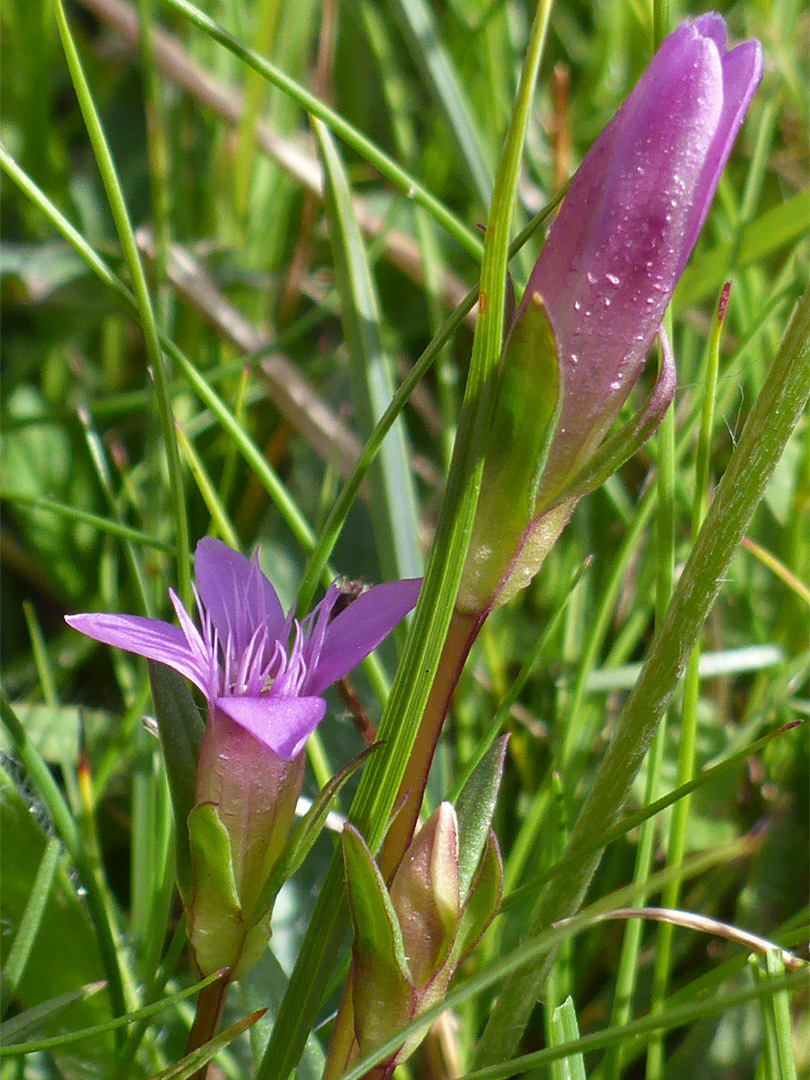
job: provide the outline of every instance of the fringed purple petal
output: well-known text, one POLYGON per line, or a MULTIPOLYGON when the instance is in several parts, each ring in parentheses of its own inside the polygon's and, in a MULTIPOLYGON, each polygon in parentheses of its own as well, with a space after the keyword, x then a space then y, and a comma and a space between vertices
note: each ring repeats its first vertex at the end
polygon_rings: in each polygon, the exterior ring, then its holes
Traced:
POLYGON ((355 600, 328 625, 319 657, 306 687, 308 693, 319 694, 349 671, 375 648, 416 603, 422 579, 406 579, 376 586, 361 595, 355 600))
POLYGON ((339 587, 333 582, 327 589, 323 599, 305 618, 303 624, 305 639, 302 649, 302 656, 308 671, 312 671, 316 666, 321 653, 327 629, 335 606, 341 594, 339 587))
POLYGON ((259 568, 257 557, 249 560, 220 541, 212 538, 203 538, 197 545, 195 553, 195 576, 201 599, 222 643, 231 640, 233 653, 241 657, 257 627, 266 624, 269 640, 281 637, 284 625, 284 615, 275 590, 259 568))
POLYGON ((309 736, 323 717, 327 705, 321 697, 275 697, 271 696, 251 697, 220 697, 213 702, 218 709, 281 758, 291 761, 300 752, 309 736))
POLYGON ((139 616, 124 616, 112 614, 92 613, 65 617, 65 621, 74 629, 97 641, 164 664, 172 668, 188 679, 209 697, 211 689, 207 670, 190 648, 185 636, 179 628, 164 622, 139 616))

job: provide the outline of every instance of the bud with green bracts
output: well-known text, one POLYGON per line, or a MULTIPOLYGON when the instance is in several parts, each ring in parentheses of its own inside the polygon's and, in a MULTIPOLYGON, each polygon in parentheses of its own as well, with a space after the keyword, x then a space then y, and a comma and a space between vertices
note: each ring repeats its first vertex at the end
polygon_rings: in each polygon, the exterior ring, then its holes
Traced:
POLYGON ((605 480, 655 431, 675 391, 675 365, 663 339, 657 378, 645 404, 618 432, 610 430, 641 374, 666 309, 705 218, 721 174, 762 72, 760 44, 750 40, 727 52, 725 22, 714 12, 684 23, 665 39, 637 86, 591 148, 575 175, 533 270, 511 326, 501 361, 497 400, 485 450, 486 461, 473 533, 457 603, 460 612, 487 614, 528 584, 570 517, 579 498, 605 480))
MULTIPOLYGON (((497 843, 490 824, 502 768, 505 738, 494 745, 459 798, 458 811, 448 802, 443 802, 413 838, 388 887, 362 837, 350 824, 343 831, 343 849, 350 911, 354 932, 350 985, 355 1038, 361 1056, 374 1051, 404 1027, 441 1002, 459 965, 470 954, 499 909, 502 893, 502 866, 497 843)), ((427 1033, 427 1027, 410 1034, 374 1075, 386 1077, 415 1050, 427 1033)))

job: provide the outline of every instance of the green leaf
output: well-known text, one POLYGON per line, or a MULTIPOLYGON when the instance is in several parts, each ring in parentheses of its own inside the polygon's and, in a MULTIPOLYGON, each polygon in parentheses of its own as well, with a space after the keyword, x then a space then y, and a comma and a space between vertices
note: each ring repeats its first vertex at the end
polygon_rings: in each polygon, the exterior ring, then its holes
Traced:
POLYGON ((185 902, 189 896, 191 885, 187 821, 195 801, 197 762, 204 732, 204 722, 185 682, 179 674, 164 665, 150 661, 148 667, 156 716, 175 816, 176 836, 176 871, 179 891, 185 902))
POLYGON ((476 945, 497 913, 501 903, 503 884, 503 871, 500 853, 495 835, 490 828, 487 835, 484 851, 459 924, 458 933, 452 949, 452 963, 456 968, 476 945))
MULTIPOLYGON (((551 1045, 556 1046, 577 1041, 580 1036, 573 1001, 570 994, 561 1005, 554 1009, 551 1020, 551 1045)), ((586 1080, 586 1076, 583 1057, 581 1053, 552 1062, 550 1066, 552 1080, 586 1080)))
MULTIPOLYGON (((273 949, 267 948, 254 966, 239 982, 232 992, 237 994, 243 1010, 249 1012, 266 1006, 267 1010, 250 1031, 253 1066, 257 1067, 275 1023, 278 1010, 289 980, 275 955, 273 949)), ((321 1080, 325 1062, 324 1050, 317 1036, 313 1032, 308 1039, 296 1075, 296 1080, 321 1080)))
POLYGON ((458 823, 459 841, 459 885, 460 899, 463 906, 477 870, 489 833, 503 771, 508 735, 504 735, 493 743, 467 781, 455 804, 458 823))
POLYGON ((682 274, 673 299, 673 308, 679 312, 701 300, 718 292, 732 267, 740 269, 770 256, 806 235, 808 227, 808 200, 806 191, 799 191, 789 199, 776 205, 743 228, 741 237, 720 245, 694 259, 682 274))
POLYGON ((26 1009, 0 1025, 0 1045, 9 1047, 40 1031, 47 1030, 47 1026, 63 1014, 69 1008, 94 996, 107 985, 101 980, 77 988, 49 999, 36 1006, 26 1009))
POLYGON ((192 943, 199 968, 204 975, 235 964, 239 958, 246 930, 241 917, 241 907, 235 880, 229 834, 219 817, 215 805, 203 804, 193 809, 188 818, 188 835, 190 851, 193 894, 187 914, 189 938, 192 943))
MULTIPOLYGON (((7 772, 0 768, 0 829, 3 845, 3 873, 2 896, 4 936, 4 976, 14 976, 13 1001, 27 1019, 17 1016, 2 1027, 2 1043, 40 1034, 53 1034, 57 1029, 49 1025, 70 1005, 76 1004, 70 1018, 72 1027, 85 1027, 110 1018, 109 995, 94 995, 103 985, 104 969, 92 925, 61 857, 46 875, 39 870, 53 844, 39 823, 37 812, 42 809, 21 795, 7 772), (26 955, 13 963, 19 934, 25 932, 26 921, 36 918, 35 935, 26 947, 26 955), (47 884, 46 896, 40 889, 35 912, 30 908, 38 880, 41 887, 47 884), (6 943, 11 939, 15 940, 10 949, 6 943)), ((100 1039, 82 1049, 103 1076, 112 1072, 112 1040, 100 1039)))
POLYGON ((458 607, 466 612, 484 610, 501 583, 530 521, 535 515, 535 500, 556 426, 563 395, 562 371, 558 363, 556 341, 541 297, 535 293, 512 327, 503 353, 497 387, 497 398, 485 446, 485 463, 476 515, 459 593, 458 607))
POLYGON ((354 1013, 361 1046, 375 1046, 412 1018, 415 1002, 415 995, 404 951, 401 930, 386 887, 374 860, 361 836, 351 825, 347 825, 341 834, 349 904, 354 931, 352 972, 354 1013))
MULTIPOLYGON (((368 438, 391 401, 394 391, 390 360, 383 348, 379 333, 380 313, 376 287, 369 268, 365 245, 355 215, 345 170, 331 135, 323 123, 314 117, 311 122, 318 141, 325 180, 324 195, 343 328, 349 355, 349 370, 353 400, 362 437, 368 438)), ((398 416, 382 445, 379 456, 370 471, 372 522, 383 575, 387 579, 419 577, 423 569, 418 524, 418 516, 409 451, 403 419, 398 416)))
MULTIPOLYGON (((776 1067, 775 1074, 782 1080, 797 1080, 797 1070, 794 1052, 790 997, 786 990, 775 992, 771 997, 760 999, 764 1023, 772 1038, 772 1047, 776 1067)), ((767 952, 765 958, 765 968, 769 979, 776 979, 785 975, 785 967, 780 950, 772 949, 767 952)), ((757 980, 767 985, 767 980, 760 978, 757 980)))
POLYGON ((265 1013, 267 1009, 261 1008, 237 1022, 176 1063, 154 1075, 150 1080, 186 1080, 197 1075, 200 1069, 237 1037, 252 1027, 265 1013))
POLYGON ((12 514, 38 567, 57 595, 71 602, 86 592, 87 581, 82 570, 97 542, 93 530, 83 523, 40 511, 35 503, 41 499, 56 499, 68 504, 87 507, 94 504, 95 491, 88 473, 87 458, 76 433, 60 426, 38 421, 38 415, 46 411, 45 402, 39 392, 29 387, 20 386, 5 395, 5 413, 22 422, 11 437, 6 439, 0 467, 0 485, 23 496, 12 514))
POLYGON ((492 193, 492 183, 487 165, 484 159, 480 138, 464 87, 457 78, 450 58, 442 42, 432 9, 426 0, 396 0, 395 7, 414 61, 423 71, 428 88, 449 127, 461 157, 461 161, 468 171, 483 205, 489 205, 492 193))

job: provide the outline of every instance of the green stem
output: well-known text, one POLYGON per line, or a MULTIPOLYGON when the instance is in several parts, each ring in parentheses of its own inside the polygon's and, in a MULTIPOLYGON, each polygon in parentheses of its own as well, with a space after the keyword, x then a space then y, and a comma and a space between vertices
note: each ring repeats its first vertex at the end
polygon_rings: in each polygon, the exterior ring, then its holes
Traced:
MULTIPOLYGON (((711 436, 714 420, 719 360, 720 335, 728 297, 728 285, 721 296, 720 305, 712 325, 705 376, 702 418, 696 460, 691 529, 693 543, 705 518, 708 500, 711 436)), ((678 747, 677 788, 688 783, 694 776, 697 735, 697 713, 700 688, 699 663, 701 649, 699 641, 690 655, 687 668, 678 747)), ((669 978, 674 927, 672 923, 662 923, 658 928, 653 979, 651 1009, 652 1015, 658 1015, 664 1010, 669 978)), ((686 796, 675 804, 672 815, 667 853, 667 866, 680 867, 685 853, 691 796, 686 796)), ((647 1056, 647 1080, 661 1080, 664 1068, 664 1043, 662 1037, 651 1040, 647 1056)), ((679 903, 681 882, 674 878, 663 893, 662 906, 675 909, 679 903)))
MULTIPOLYGON (((653 638, 645 665, 623 712, 610 745, 574 827, 568 847, 570 858, 565 876, 553 880, 528 931, 532 933, 577 910, 599 862, 599 856, 576 851, 617 819, 633 780, 686 664, 687 658, 720 589, 726 570, 810 394, 810 289, 806 290, 798 304, 764 385, 745 426, 680 579, 663 622, 653 638)), ((542 961, 510 977, 496 1001, 476 1055, 475 1067, 503 1061, 512 1056, 543 984, 547 968, 542 961)))
MULTIPOLYGON (((672 406, 667 412, 658 433, 658 507, 657 530, 656 625, 662 621, 671 596, 674 577, 675 539, 675 468, 676 464, 675 429, 675 410, 672 406)), ((638 971, 638 963, 643 927, 642 919, 628 921, 623 937, 611 1015, 611 1027, 622 1027, 629 1022, 638 971)), ((656 797, 666 738, 667 717, 665 712, 655 734, 648 757, 644 797, 644 805, 649 806, 656 797)), ((633 880, 640 883, 647 879, 651 870, 657 824, 653 817, 641 824, 633 880)), ((608 1048, 603 1067, 604 1080, 620 1077, 623 1065, 624 1044, 620 1042, 608 1048)), ((640 904, 647 902, 645 893, 639 899, 640 904)), ((671 333, 671 325, 666 325, 666 332, 671 333)), ((671 321, 667 312, 667 323, 671 321)))
POLYGON ((395 802, 399 809, 386 835, 378 861, 384 878, 390 880, 408 847, 417 823, 428 775, 435 750, 447 713, 453 692, 472 645, 483 622, 483 617, 454 610, 428 699, 411 753, 407 761, 395 802))
POLYGON ((178 591, 184 603, 188 604, 191 599, 189 563, 187 557, 189 542, 183 483, 170 400, 168 372, 159 338, 159 333, 143 267, 118 176, 62 5, 62 0, 53 0, 57 25, 70 75, 103 183, 127 267, 131 276, 133 293, 154 381, 157 407, 166 455, 177 548, 176 552, 178 591))

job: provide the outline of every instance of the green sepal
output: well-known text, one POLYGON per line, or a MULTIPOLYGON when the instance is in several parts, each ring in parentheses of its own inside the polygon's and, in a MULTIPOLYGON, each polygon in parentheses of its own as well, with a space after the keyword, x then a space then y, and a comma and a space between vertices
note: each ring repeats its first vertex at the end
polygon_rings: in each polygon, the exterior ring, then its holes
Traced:
POLYGON ((477 509, 457 603, 462 611, 482 611, 489 605, 534 514, 535 501, 559 415, 562 398, 562 371, 558 362, 556 340, 540 294, 534 294, 513 325, 504 349, 496 401, 485 449, 486 456, 477 509))
POLYGON ((354 1017, 358 1041, 363 1052, 375 1047, 412 1019, 416 1005, 416 995, 406 959, 400 927, 385 884, 377 866, 363 839, 354 827, 347 823, 342 834, 342 842, 349 906, 354 932, 352 952, 354 1017))
POLYGON ((503 772, 508 735, 503 735, 494 741, 467 780, 455 803, 458 828, 459 856, 458 860, 459 892, 461 904, 465 904, 467 895, 476 873, 491 825, 503 772))
POLYGON ((318 794, 307 812, 293 831, 281 856, 276 863, 263 889, 255 908, 260 917, 273 908, 278 893, 283 885, 299 868, 325 826, 327 816, 341 789, 369 755, 384 744, 378 742, 367 747, 329 779, 327 783, 318 794))
POLYGON ((486 448, 487 460, 484 476, 486 482, 488 468, 493 470, 493 480, 503 487, 502 497, 505 509, 514 506, 522 511, 531 509, 544 470, 562 401, 562 370, 558 360, 556 339, 541 296, 535 292, 512 327, 505 347, 496 402, 486 448))
POLYGON ((187 910, 188 932, 198 966, 204 976, 222 968, 233 968, 239 960, 244 941, 245 929, 241 915, 241 906, 233 869, 230 837, 213 804, 205 803, 194 808, 188 816, 188 835, 191 861, 192 893, 191 902, 187 910))
POLYGON ((197 764, 205 728, 205 724, 185 681, 178 673, 159 663, 149 660, 148 669, 154 706, 176 825, 176 874, 179 891, 184 904, 191 899, 191 877, 189 839, 186 823, 195 801, 197 764))
POLYGON ((501 856, 494 832, 489 828, 483 853, 461 917, 450 960, 454 970, 474 948, 499 910, 503 891, 503 872, 501 856))

